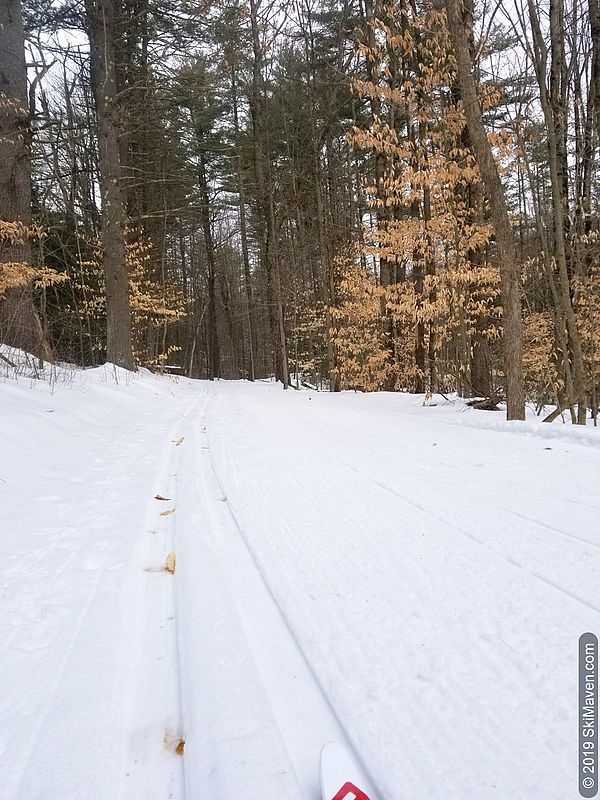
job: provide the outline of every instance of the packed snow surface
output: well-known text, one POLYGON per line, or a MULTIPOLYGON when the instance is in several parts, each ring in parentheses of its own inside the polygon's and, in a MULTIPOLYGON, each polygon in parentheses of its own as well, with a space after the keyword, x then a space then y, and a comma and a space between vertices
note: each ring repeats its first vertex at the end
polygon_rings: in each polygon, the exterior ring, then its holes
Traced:
POLYGON ((0 380, 0 799, 17 800, 319 800, 319 752, 326 741, 338 741, 354 753, 372 800, 569 800, 577 797, 577 642, 583 631, 600 632, 600 436, 597 430, 530 421, 508 425, 500 413, 475 411, 437 397, 429 407, 414 395, 294 392, 269 383, 205 382, 122 372, 109 366, 88 371, 58 370, 53 379, 0 380))

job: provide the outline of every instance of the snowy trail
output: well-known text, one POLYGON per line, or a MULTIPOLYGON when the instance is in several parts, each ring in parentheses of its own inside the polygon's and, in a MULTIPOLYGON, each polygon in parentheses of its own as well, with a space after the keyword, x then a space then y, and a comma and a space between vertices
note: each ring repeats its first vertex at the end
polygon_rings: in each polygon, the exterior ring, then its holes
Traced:
POLYGON ((290 393, 268 384, 176 381, 143 375, 131 380, 91 370, 87 382, 48 394, 43 389, 2 383, 0 478, 3 532, 0 542, 0 737, 0 800, 318 800, 318 755, 325 740, 347 742, 372 778, 362 777, 374 800, 574 800, 576 796, 576 641, 584 630, 600 630, 600 532, 597 490, 600 473, 599 432, 536 425, 510 426, 493 416, 449 407, 423 408, 414 396, 290 393), (177 554, 174 575, 163 569, 170 552, 177 554))
MULTIPOLYGON (((322 743, 333 740, 345 742, 346 737, 306 662, 302 650, 288 628, 246 544, 214 467, 204 413, 188 427, 187 468, 181 471, 187 484, 179 489, 185 499, 186 532, 178 538, 178 556, 187 567, 177 575, 180 620, 186 620, 182 657, 189 677, 183 691, 187 733, 185 766, 187 798, 223 797, 241 800, 248 797, 320 800, 317 766, 322 743), (229 659, 233 648, 241 663, 234 675, 226 674, 227 682, 234 677, 237 691, 243 690, 243 703, 227 708, 223 676, 214 673, 214 664, 229 659), (198 620, 206 614, 206 595, 202 594, 195 605, 193 585, 211 582, 211 627, 206 633, 198 628, 198 620), (226 619, 226 635, 215 631, 215 619, 226 619), (201 682, 203 701, 195 699, 201 682), (216 572, 219 576, 218 587, 213 578, 216 572)), ((362 782, 377 799, 366 776, 362 782)))
POLYGON ((404 418, 397 416, 397 401, 387 410, 386 399, 296 395, 266 400, 240 386, 218 385, 218 402, 209 429, 218 445, 216 458, 231 504, 272 589, 356 749, 364 756, 385 798, 576 797, 573 775, 575 752, 575 658, 577 638, 584 629, 598 630, 599 530, 594 496, 588 490, 600 478, 598 448, 574 439, 557 440, 550 432, 551 456, 543 437, 476 429, 437 418, 435 409, 410 408, 402 397, 404 418), (364 408, 370 400, 376 408, 375 414, 364 408))

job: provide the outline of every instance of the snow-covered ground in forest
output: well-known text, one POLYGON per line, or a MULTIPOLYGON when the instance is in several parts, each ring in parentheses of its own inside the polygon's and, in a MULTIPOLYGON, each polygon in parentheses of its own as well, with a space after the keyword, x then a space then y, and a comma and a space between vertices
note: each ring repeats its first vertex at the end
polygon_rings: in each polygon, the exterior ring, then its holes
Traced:
POLYGON ((506 423, 501 413, 475 411, 437 397, 430 407, 412 395, 296 392, 265 383, 191 381, 106 368, 58 371, 48 380, 0 379, 0 799, 12 800, 318 800, 318 754, 325 741, 338 740, 357 753, 373 800, 569 800, 577 797, 577 640, 582 631, 600 632, 600 431, 553 423, 506 423), (168 553, 176 553, 175 573, 165 570, 168 553))

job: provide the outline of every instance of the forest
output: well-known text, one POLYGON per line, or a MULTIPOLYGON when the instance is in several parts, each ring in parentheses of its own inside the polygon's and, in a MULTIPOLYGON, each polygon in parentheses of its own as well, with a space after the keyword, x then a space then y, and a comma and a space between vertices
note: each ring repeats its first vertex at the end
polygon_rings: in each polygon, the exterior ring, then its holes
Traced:
POLYGON ((140 366, 194 378, 275 379, 285 388, 446 393, 506 402, 508 419, 524 419, 526 403, 541 413, 548 404, 577 424, 596 423, 600 377, 600 161, 600 7, 596 0, 184 0, 0 0, 0 341, 49 362, 94 366, 108 361, 131 371, 140 366))

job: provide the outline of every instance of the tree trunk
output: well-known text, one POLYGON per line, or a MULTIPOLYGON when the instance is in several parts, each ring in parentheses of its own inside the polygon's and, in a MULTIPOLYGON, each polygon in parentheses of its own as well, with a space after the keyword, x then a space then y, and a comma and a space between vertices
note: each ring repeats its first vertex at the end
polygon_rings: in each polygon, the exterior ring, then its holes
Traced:
POLYGON ((289 379, 280 277, 277 249, 277 238, 273 201, 273 182, 269 167, 264 128, 263 66, 264 59, 263 46, 260 40, 259 12, 262 0, 250 0, 250 15, 253 55, 252 79, 248 98, 252 129, 255 175, 259 209, 259 235, 261 256, 267 281, 267 299, 269 324, 276 378, 282 382, 285 390, 289 385, 289 379))
POLYGON ((98 142, 102 204, 102 238, 103 260, 106 288, 107 342, 107 361, 129 370, 136 370, 133 351, 129 291, 129 279, 126 258, 126 243, 125 239, 126 217, 124 200, 121 184, 121 168, 119 144, 119 112, 117 100, 115 57, 115 39, 116 5, 115 0, 86 0, 87 25, 90 42, 90 70, 98 120, 98 142))
POLYGON ((274 210, 273 191, 271 186, 269 201, 269 213, 268 240, 270 244, 268 253, 276 313, 276 326, 275 340, 278 348, 277 361, 279 368, 279 377, 285 390, 290 386, 286 335, 284 321, 280 265, 277 249, 277 233, 274 210))
POLYGON ((240 133, 238 110, 237 85, 235 67, 232 66, 231 74, 233 115, 236 140, 236 151, 239 203, 240 236, 244 271, 244 279, 247 307, 248 339, 248 352, 249 362, 248 379, 253 382, 255 378, 255 356, 257 349, 257 340, 255 326, 252 279, 251 275, 247 233, 245 197, 245 189, 242 166, 242 160, 239 143, 240 133))
POLYGON ((546 126, 552 201, 552 218, 554 238, 554 253, 558 274, 557 286, 568 333, 572 362, 573 381, 578 407, 577 423, 586 425, 587 395, 587 386, 582 345, 572 301, 565 229, 566 209, 566 197, 564 185, 566 174, 563 162, 563 145, 561 141, 565 111, 560 100, 556 97, 558 90, 555 85, 557 72, 562 71, 562 49, 560 23, 561 15, 556 0, 550 6, 551 16, 550 20, 552 52, 551 89, 549 94, 546 84, 547 51, 533 1, 529 0, 528 4, 536 57, 535 66, 540 92, 540 100, 546 126))
POLYGON ((598 0, 588 0, 592 46, 592 65, 590 79, 590 93, 592 100, 594 123, 598 140, 600 140, 600 6, 598 0))
POLYGON ((216 265, 210 213, 210 204, 206 171, 205 157, 202 153, 200 160, 199 184, 201 203, 201 214, 207 262, 208 306, 207 316, 208 338, 208 376, 210 380, 221 377, 220 351, 218 337, 216 307, 216 265))
MULTIPOLYGON (((31 133, 27 94, 27 83, 22 12, 19 0, 1 0, 0 5, 0 222, 19 222, 28 228, 31 223, 31 162, 30 153, 31 133)), ((0 339, 4 343, 21 349, 52 361, 52 353, 33 303, 32 293, 29 287, 8 289, 4 295, 0 295, 0 339)), ((15 245, 0 241, 0 272, 3 264, 31 265, 31 249, 28 237, 25 232, 21 242, 15 245)))
POLYGON ((504 367, 506 384, 507 416, 508 420, 520 420, 525 418, 525 410, 522 359, 522 332, 520 278, 512 229, 510 223, 504 190, 487 136, 473 72, 473 64, 469 47, 466 21, 461 0, 445 0, 449 29, 454 47, 460 88, 466 121, 475 155, 490 204, 492 221, 495 232, 500 271, 503 314, 504 367))

